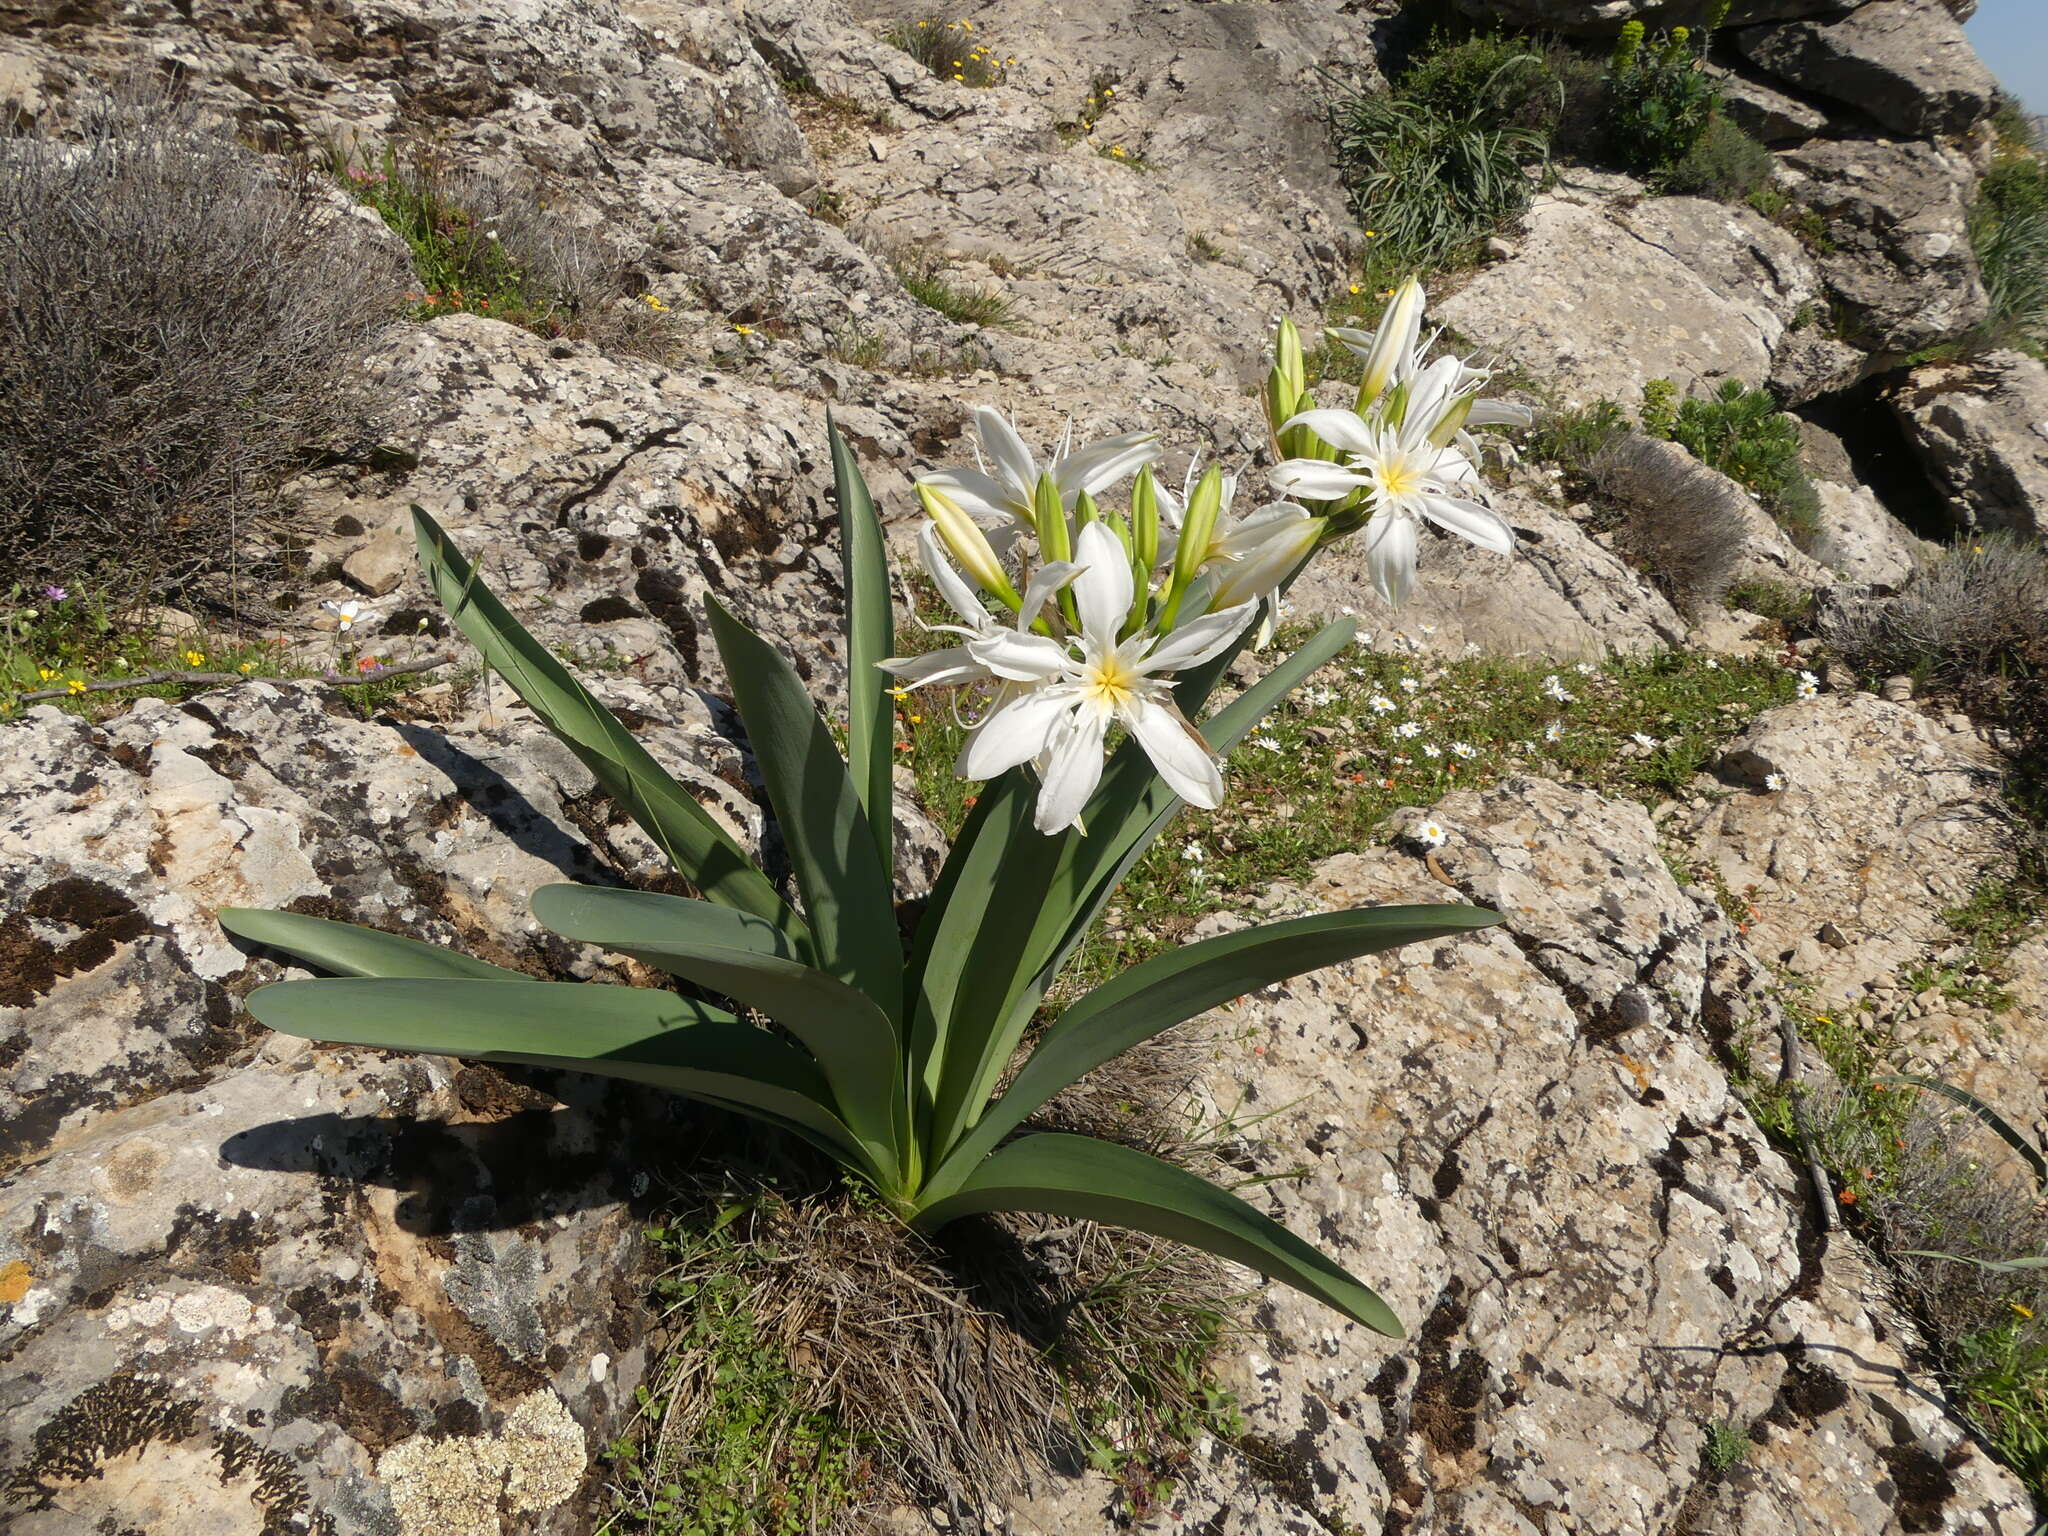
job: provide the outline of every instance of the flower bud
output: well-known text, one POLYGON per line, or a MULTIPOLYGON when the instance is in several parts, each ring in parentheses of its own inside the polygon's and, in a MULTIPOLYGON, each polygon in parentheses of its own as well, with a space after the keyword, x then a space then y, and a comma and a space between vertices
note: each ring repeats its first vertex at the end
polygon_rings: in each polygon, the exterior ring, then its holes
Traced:
POLYGON ((1457 397, 1429 433, 1429 441, 1432 446, 1442 448, 1448 446, 1463 428, 1474 407, 1475 396, 1468 393, 1457 397))
POLYGON ((1014 611, 1020 608, 1022 600, 1007 576, 983 532, 959 506, 942 493, 920 482, 916 487, 922 508, 931 519, 948 551, 961 569, 985 591, 1002 601, 1014 611))
POLYGON ((1223 476, 1219 466, 1212 465, 1203 475, 1190 495, 1185 509, 1171 577, 1161 617, 1161 634, 1169 631, 1175 622, 1182 599, 1209 556, 1223 497, 1223 476))
POLYGON ((1073 537, 1057 484, 1049 473, 1041 473, 1032 491, 1031 506, 1034 526, 1038 535, 1041 560, 1046 561, 1064 561, 1072 559, 1073 537))
POLYGON ((1148 464, 1141 469, 1134 482, 1131 498, 1131 516, 1134 564, 1142 573, 1149 573, 1157 563, 1159 547, 1159 522, 1157 486, 1152 466, 1148 464))
POLYGON ((1304 517, 1287 524, 1245 554, 1244 558, 1224 568, 1223 578, 1210 601, 1210 611, 1226 609, 1271 594, 1317 546, 1328 526, 1326 518, 1304 517))
POLYGON ((1425 298, 1421 284, 1412 276, 1403 281, 1382 316, 1366 365, 1354 408, 1361 413, 1372 403, 1398 374, 1401 364, 1413 351, 1419 334, 1425 298))

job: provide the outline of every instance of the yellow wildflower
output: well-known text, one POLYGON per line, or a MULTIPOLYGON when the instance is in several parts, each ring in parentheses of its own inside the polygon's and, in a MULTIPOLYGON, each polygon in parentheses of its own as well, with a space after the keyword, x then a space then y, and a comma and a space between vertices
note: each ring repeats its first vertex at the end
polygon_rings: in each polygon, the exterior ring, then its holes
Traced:
POLYGON ((1105 97, 1115 96, 1116 92, 1115 86, 1106 86, 1103 93, 1105 97))
POLYGON ((919 724, 923 722, 924 718, 921 714, 913 713, 908 716, 910 722, 914 724, 919 724))
POLYGON ((250 673, 253 669, 254 663, 249 660, 239 664, 238 670, 245 674, 250 673))
POLYGON ((971 20, 964 20, 958 24, 967 31, 973 31, 973 24, 971 20))
POLYGON ((908 686, 899 684, 886 689, 891 696, 900 701, 907 698, 911 691, 908 686))
POLYGON ((749 335, 753 334, 752 328, 743 324, 735 324, 734 327, 735 332, 741 335, 749 335))
POLYGON ((40 681, 46 684, 55 681, 59 674, 55 670, 47 668, 38 668, 38 676, 40 681))
POLYGON ((2009 1301, 2009 1305, 2013 1311, 2023 1318, 2031 1320, 2035 1314, 2031 1309, 2016 1301, 2009 1301))
POLYGON ((669 306, 658 296, 652 293, 644 294, 641 300, 653 311, 659 313, 668 312, 669 306))
POLYGON ((1349 288, 1350 295, 1359 295, 1362 291, 1362 285, 1358 284, 1352 284, 1349 288))
POLYGON ((1120 146, 1112 146, 1110 152, 1113 156, 1120 157, 1125 157, 1126 151, 1120 146))
POLYGON ((182 653, 182 658, 188 666, 197 667, 203 664, 206 658, 204 653, 195 649, 188 649, 182 653))
POLYGON ((71 679, 67 685, 69 695, 76 696, 84 694, 87 690, 87 685, 80 679, 71 679))

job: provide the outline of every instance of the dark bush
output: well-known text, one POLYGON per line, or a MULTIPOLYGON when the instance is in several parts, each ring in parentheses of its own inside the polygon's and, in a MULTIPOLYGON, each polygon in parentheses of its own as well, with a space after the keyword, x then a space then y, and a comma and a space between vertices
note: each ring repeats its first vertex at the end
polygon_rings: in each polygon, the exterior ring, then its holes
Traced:
POLYGON ((1921 569, 1896 598, 1851 609, 1834 628, 1830 639, 1853 666, 1873 677, 1905 673, 1942 685, 1962 685, 1981 678, 2019 678, 2048 672, 2048 553, 2038 541, 1993 532, 1972 538, 1921 569))
POLYGON ((1435 36, 1426 52, 1401 76, 1397 95, 1444 118, 1467 119, 1493 127, 1516 127, 1547 132, 1556 124, 1561 107, 1561 90, 1546 55, 1532 50, 1529 40, 1504 33, 1478 33, 1454 43, 1435 36))
POLYGON ((1711 117, 1690 149, 1656 179, 1660 191, 1671 194, 1697 196, 1729 203, 1755 202, 1770 198, 1775 189, 1775 159, 1765 146, 1717 112, 1711 117))
POLYGON ((1687 398, 1679 407, 1672 437, 1702 461, 1733 479, 1753 495, 1803 549, 1818 534, 1820 501, 1804 469, 1797 424, 1766 391, 1750 389, 1738 380, 1726 380, 1712 396, 1687 398))
POLYGON ((1721 98, 1718 87, 1704 69, 1705 35, 1695 36, 1683 28, 1646 40, 1641 22, 1625 23, 1606 75, 1606 118, 1610 151, 1628 168, 1654 177, 1664 174, 1690 154, 1707 129, 1721 98))
POLYGON ((173 590, 205 592, 220 573, 255 570, 280 549, 280 483, 312 453, 360 431, 365 395, 358 359, 396 310, 398 266, 341 208, 319 179, 249 154, 161 100, 127 100, 103 110, 68 136, 0 137, 0 409, 0 546, 26 582, 84 583, 123 597, 173 590))
POLYGON ((1672 449, 1633 431, 1615 435, 1593 458, 1587 471, 1594 487, 1622 512, 1612 534, 1617 550, 1648 577, 1680 610, 1697 614, 1721 604, 1728 591, 1747 532, 1742 509, 1726 485, 1682 462, 1674 470, 1672 449))

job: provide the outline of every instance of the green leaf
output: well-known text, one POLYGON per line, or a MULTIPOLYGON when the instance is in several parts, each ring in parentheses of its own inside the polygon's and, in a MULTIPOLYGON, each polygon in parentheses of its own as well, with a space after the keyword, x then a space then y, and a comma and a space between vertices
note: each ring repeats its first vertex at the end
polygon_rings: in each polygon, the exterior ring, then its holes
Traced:
POLYGON ((889 572, 880 521, 853 452, 828 411, 827 426, 839 512, 846 613, 845 641, 848 697, 848 767, 885 871, 894 869, 892 790, 894 719, 881 662, 895 654, 895 632, 889 572))
POLYGON ((806 927, 743 850, 689 792, 658 765, 620 721, 511 616, 432 517, 417 505, 412 508, 423 573, 455 624, 530 708, 590 769, 611 797, 648 833, 678 872, 712 901, 767 917, 806 944, 806 927))
POLYGON ((928 1206, 915 1217, 918 1226, 933 1230, 963 1215, 994 1211, 1032 1211, 1115 1224, 1186 1243, 1295 1287, 1369 1328, 1396 1339, 1406 1336, 1398 1318, 1369 1287, 1287 1228, 1201 1178, 1144 1153, 1087 1137, 1043 1133, 1020 1139, 987 1158, 956 1192, 928 1206))
POLYGON ((332 1043, 566 1069, 636 1081, 711 1100, 796 1129, 843 1161, 870 1166, 859 1142, 833 1111, 829 1088, 815 1063, 767 1031, 742 1024, 723 1011, 664 991, 598 984, 442 979, 340 979, 278 983, 255 990, 246 1006, 259 1021, 281 1033, 332 1043))
POLYGON ((306 965, 343 977, 428 978, 464 978, 478 980, 530 980, 522 974, 442 947, 356 925, 281 911, 227 908, 216 913, 217 921, 229 933, 285 954, 306 965))
POLYGON ((662 894, 556 883, 534 891, 532 909, 543 924, 564 937, 624 953, 761 1011, 794 1034, 819 1062, 843 1118, 880 1157, 898 1163, 904 1123, 903 1085, 896 1025, 869 997, 838 979, 799 961, 784 935, 768 921, 736 910, 662 894))
POLYGON ((1010 1087, 987 1110, 934 1174, 928 1187, 941 1192, 956 1186, 1009 1132, 1052 1097, 1092 1069, 1175 1024, 1287 978, 1360 956, 1498 924, 1498 913, 1457 904, 1378 907, 1314 915, 1209 938, 1150 959, 1094 989, 1068 1008, 1048 1029, 1010 1087))
POLYGON ((845 763, 798 676, 785 657, 738 620, 715 598, 706 602, 711 627, 800 887, 814 940, 814 963, 867 993, 894 1020, 902 1009, 902 951, 895 923, 893 883, 889 869, 877 859, 876 841, 845 763))
MULTIPOLYGON (((1182 806, 1134 742, 1116 752, 1086 813, 1087 832, 1040 836, 1029 827, 1036 786, 1018 770, 1005 778, 986 824, 969 823, 977 842, 962 864, 957 886, 938 889, 925 923, 933 929, 932 958, 923 972, 918 1005, 947 1023, 930 1031, 945 1059, 927 1072, 933 1095, 931 1147, 942 1152, 972 1123, 1007 1065, 1044 993, 1114 890, 1182 806)), ((1327 627, 1200 727, 1213 750, 1226 754, 1289 692, 1347 645, 1356 626, 1343 620, 1327 627)), ((1227 654, 1182 680, 1179 699, 1184 710, 1198 709, 1230 660, 1227 654)))
POLYGON ((2048 1267, 2048 1256, 2031 1256, 2007 1260, 1988 1260, 1933 1250, 1902 1250, 1902 1256, 1922 1257, 1970 1265, 1989 1273, 2014 1274, 2048 1267))
POLYGON ((1877 1076, 1872 1081, 1911 1085, 1941 1096, 1962 1107, 1982 1123, 2016 1152, 2032 1171, 2039 1189, 2048 1191, 2048 1159, 2039 1148, 1989 1104, 1968 1091, 1937 1079, 1908 1074, 1877 1076))

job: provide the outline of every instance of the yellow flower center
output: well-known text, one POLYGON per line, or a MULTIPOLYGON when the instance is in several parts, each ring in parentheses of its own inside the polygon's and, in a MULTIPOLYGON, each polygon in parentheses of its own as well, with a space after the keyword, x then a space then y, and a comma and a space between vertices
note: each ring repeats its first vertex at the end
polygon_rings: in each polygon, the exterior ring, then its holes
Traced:
POLYGON ((1126 666, 1115 652, 1111 652, 1086 667, 1083 689, 1084 697, 1114 709, 1125 708, 1135 696, 1141 676, 1126 666))
POLYGON ((1378 489, 1383 497, 1391 499, 1409 497, 1422 489, 1424 476, 1420 468, 1403 455, 1395 455, 1382 463, 1377 470, 1378 489))

